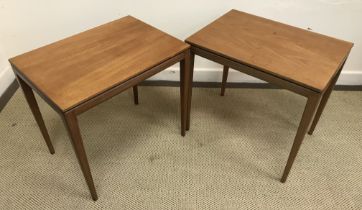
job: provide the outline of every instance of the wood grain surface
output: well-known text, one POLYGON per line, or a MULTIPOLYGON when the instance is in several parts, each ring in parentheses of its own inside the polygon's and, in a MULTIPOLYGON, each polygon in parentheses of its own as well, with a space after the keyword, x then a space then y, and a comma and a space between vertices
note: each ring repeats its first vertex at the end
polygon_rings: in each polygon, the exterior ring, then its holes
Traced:
POLYGON ((189 46, 185 43, 131 16, 127 16, 54 43, 15 57, 9 60, 16 68, 23 75, 29 80, 45 95, 64 111, 69 109, 129 79, 138 75, 156 65, 186 50, 189 46))
POLYGON ((339 69, 342 64, 347 57, 353 45, 352 43, 330 37, 270 20, 235 10, 232 10, 187 39, 186 42, 236 61, 242 63, 305 87, 309 88, 318 92, 323 92, 339 69))

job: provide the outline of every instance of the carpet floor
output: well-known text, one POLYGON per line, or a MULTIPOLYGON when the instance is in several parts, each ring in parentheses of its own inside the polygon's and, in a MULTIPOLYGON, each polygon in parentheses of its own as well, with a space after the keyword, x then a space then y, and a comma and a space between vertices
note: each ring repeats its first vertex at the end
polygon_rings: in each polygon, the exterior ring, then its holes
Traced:
POLYGON ((306 137, 286 183, 279 183, 294 138, 305 103, 305 98, 283 90, 263 89, 227 89, 224 97, 219 97, 219 89, 195 88, 193 94, 191 129, 184 138, 180 134, 179 89, 170 87, 139 87, 140 105, 134 106, 131 91, 127 91, 83 114, 78 119, 99 199, 96 203, 92 201, 90 195, 62 121, 57 114, 39 98, 40 107, 56 152, 52 156, 48 151, 21 91, 18 91, 0 114, 0 209, 362 209, 362 92, 334 91, 314 134, 306 137))

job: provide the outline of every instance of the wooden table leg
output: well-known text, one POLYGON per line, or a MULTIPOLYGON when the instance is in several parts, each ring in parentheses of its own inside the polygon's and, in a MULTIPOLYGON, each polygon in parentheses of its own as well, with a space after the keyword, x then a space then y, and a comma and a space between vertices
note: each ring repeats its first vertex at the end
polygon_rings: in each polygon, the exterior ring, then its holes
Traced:
POLYGON ((229 68, 228 66, 224 66, 223 71, 222 81, 221 88, 221 94, 219 95, 224 96, 226 85, 228 76, 229 68))
POLYGON ((181 60, 180 63, 180 98, 181 116, 181 135, 184 136, 185 136, 185 130, 184 117, 185 119, 184 112, 184 108, 185 99, 184 95, 185 77, 185 60, 181 60))
POLYGON ((293 145, 291 150, 289 156, 287 163, 285 167, 283 175, 281 179, 281 182, 285 182, 287 178, 294 161, 297 154, 304 138, 313 119, 313 117, 318 107, 319 103, 321 99, 321 94, 315 94, 308 97, 307 103, 300 122, 297 133, 295 137, 293 145))
POLYGON ((186 115, 185 115, 187 107, 186 106, 186 99, 187 101, 186 94, 186 77, 186 58, 180 61, 180 98, 181 116, 181 135, 184 136, 185 136, 186 128, 186 115))
POLYGON ((188 84, 189 84, 188 89, 187 108, 187 112, 186 127, 187 132, 190 128, 190 121, 191 105, 192 97, 193 79, 194 65, 195 55, 191 50, 190 52, 190 64, 188 69, 189 73, 188 84))
POLYGON ((54 154, 55 152, 54 148, 52 144, 44 122, 36 100, 33 92, 30 86, 19 77, 17 75, 17 79, 23 91, 28 104, 36 121, 49 150, 51 154, 54 154))
POLYGON ((137 105, 139 104, 138 99, 138 86, 136 85, 137 86, 133 86, 134 101, 134 104, 137 105))
POLYGON ((63 119, 73 146, 76 155, 82 171, 86 181, 91 194, 93 200, 96 201, 98 198, 91 173, 86 154, 83 144, 81 136, 77 119, 75 113, 71 112, 66 112, 68 113, 64 113, 63 119))

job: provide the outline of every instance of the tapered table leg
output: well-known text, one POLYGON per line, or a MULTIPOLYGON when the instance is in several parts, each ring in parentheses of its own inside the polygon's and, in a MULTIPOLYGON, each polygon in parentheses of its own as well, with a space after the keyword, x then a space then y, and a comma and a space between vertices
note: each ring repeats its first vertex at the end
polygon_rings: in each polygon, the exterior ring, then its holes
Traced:
POLYGON ((54 154, 55 152, 54 148, 52 144, 44 122, 36 100, 34 94, 32 90, 21 78, 17 76, 17 79, 23 91, 28 104, 36 121, 49 150, 51 154, 54 154))
POLYGON ((227 80, 229 69, 229 67, 228 66, 224 66, 223 70, 223 74, 221 88, 221 94, 219 95, 224 96, 225 92, 225 91, 227 80))
POLYGON ((133 86, 134 101, 134 104, 137 105, 139 104, 138 97, 138 86, 133 86))
POLYGON ((93 200, 96 201, 98 198, 91 173, 86 154, 83 144, 81 136, 77 119, 76 114, 72 112, 68 112, 64 114, 63 119, 73 146, 76 155, 82 171, 89 189, 93 200))
POLYGON ((189 70, 190 69, 188 69, 190 65, 190 51, 188 50, 185 55, 184 59, 180 61, 180 92, 181 118, 181 136, 185 136, 186 129, 187 113, 188 92, 188 90, 189 70))
POLYGON ((190 128, 190 121, 191 105, 192 97, 193 79, 194 65, 195 55, 191 50, 190 52, 190 64, 188 68, 189 73, 188 84, 189 84, 188 89, 187 105, 186 130, 188 131, 190 128))
POLYGON ((283 175, 281 179, 281 182, 285 182, 287 178, 294 161, 297 154, 304 138, 313 119, 313 117, 318 107, 318 105, 321 99, 321 95, 316 93, 316 94, 309 97, 299 125, 297 133, 295 137, 293 145, 291 150, 289 156, 287 163, 285 167, 283 175))

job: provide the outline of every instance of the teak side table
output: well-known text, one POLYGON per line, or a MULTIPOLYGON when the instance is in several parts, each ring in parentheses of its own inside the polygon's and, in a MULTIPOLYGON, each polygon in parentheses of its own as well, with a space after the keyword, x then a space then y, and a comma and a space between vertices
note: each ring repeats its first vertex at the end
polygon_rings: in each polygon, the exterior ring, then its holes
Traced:
MULTIPOLYGON (((235 10, 231 11, 219 18, 190 37, 185 41, 191 45, 191 80, 195 54, 224 65, 221 94, 224 95, 229 67, 286 89, 306 97, 307 101, 302 117, 281 181, 285 182, 306 133, 311 135, 315 128, 352 47, 352 43, 340 40, 270 20, 235 10)), ((189 129, 190 121, 190 105, 188 105, 187 129, 189 129)), ((187 104, 191 104, 191 87, 189 96, 187 104)))
POLYGON ((189 45, 131 16, 127 16, 46 46, 10 59, 11 64, 28 103, 51 154, 55 153, 32 90, 36 91, 53 109, 59 113, 65 124, 82 171, 90 191, 93 200, 98 200, 77 120, 78 115, 133 86, 136 105, 138 101, 137 84, 157 73, 180 61, 181 134, 185 136, 188 89, 190 78, 190 49, 189 45))

